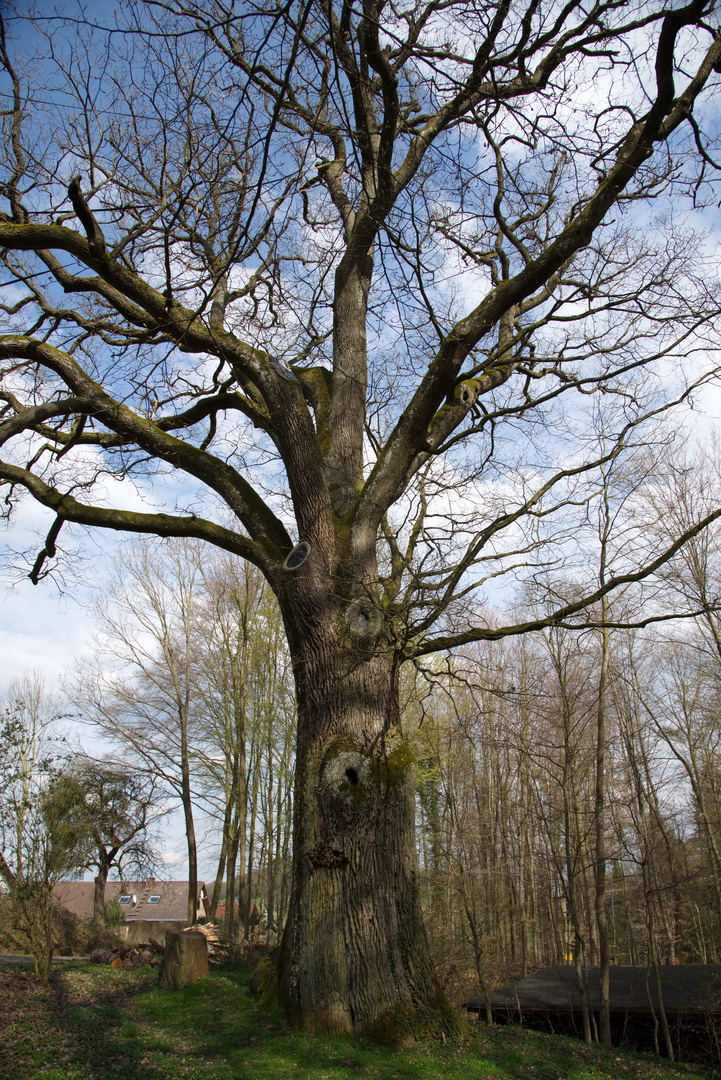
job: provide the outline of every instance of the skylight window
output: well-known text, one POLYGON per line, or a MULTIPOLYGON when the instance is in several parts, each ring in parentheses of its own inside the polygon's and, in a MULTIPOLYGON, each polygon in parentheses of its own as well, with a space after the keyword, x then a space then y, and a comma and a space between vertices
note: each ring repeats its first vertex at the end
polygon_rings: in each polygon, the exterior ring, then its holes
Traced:
POLYGON ((119 898, 119 903, 122 904, 126 904, 130 903, 130 899, 131 899, 129 895, 121 895, 119 898))
POLYGON ((159 902, 161 898, 160 895, 156 894, 155 895, 151 895, 148 899, 148 903, 154 904, 159 902))

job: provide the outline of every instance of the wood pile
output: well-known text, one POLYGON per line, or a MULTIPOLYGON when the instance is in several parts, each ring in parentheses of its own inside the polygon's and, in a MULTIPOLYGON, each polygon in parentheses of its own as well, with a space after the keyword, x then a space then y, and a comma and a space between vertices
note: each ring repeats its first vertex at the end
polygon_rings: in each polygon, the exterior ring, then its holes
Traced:
POLYGON ((116 950, 96 949, 90 956, 91 962, 110 965, 114 968, 131 968, 145 966, 156 967, 160 965, 164 950, 164 946, 151 937, 148 942, 131 945, 116 950))
POLYGON ((212 965, 219 965, 228 962, 232 957, 232 951, 230 947, 220 939, 218 932, 218 926, 215 924, 208 924, 200 925, 198 924, 188 929, 199 931, 205 936, 208 948, 208 962, 212 965))
MULTIPOLYGON (((138 967, 146 964, 155 967, 160 964, 164 951, 164 946, 151 937, 148 942, 131 945, 115 950, 103 949, 95 949, 90 958, 93 963, 108 964, 114 967, 138 967)), ((208 962, 212 965, 221 965, 233 959, 233 949, 220 939, 217 924, 188 926, 187 930, 201 931, 206 940, 208 949, 208 962)))

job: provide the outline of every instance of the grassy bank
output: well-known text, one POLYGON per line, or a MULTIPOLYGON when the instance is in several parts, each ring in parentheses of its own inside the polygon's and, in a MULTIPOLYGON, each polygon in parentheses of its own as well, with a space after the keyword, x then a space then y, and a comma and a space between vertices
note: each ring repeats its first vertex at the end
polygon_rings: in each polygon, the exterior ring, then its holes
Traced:
POLYGON ((483 1080, 493 1078, 520 1080, 695 1080, 712 1075, 687 1066, 674 1066, 649 1057, 585 1046, 578 1041, 506 1028, 479 1029, 470 1040, 455 1044, 423 1043, 398 1051, 351 1039, 310 1038, 285 1030, 281 1017, 258 1006, 249 995, 247 973, 221 973, 176 993, 156 989, 157 973, 77 964, 55 971, 50 988, 40 988, 27 970, 0 968, 0 1076, 21 1080, 287 1080, 343 1080, 348 1077, 372 1080, 483 1080))

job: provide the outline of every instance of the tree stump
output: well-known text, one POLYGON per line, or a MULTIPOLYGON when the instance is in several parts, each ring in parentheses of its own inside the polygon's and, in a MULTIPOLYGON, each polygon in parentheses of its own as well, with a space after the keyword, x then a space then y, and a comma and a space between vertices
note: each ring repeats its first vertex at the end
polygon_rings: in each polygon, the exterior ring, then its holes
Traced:
POLYGON ((200 978, 208 976, 208 955, 206 937, 199 931, 180 931, 169 928, 166 933, 164 954, 159 973, 159 985, 164 988, 177 989, 200 978))

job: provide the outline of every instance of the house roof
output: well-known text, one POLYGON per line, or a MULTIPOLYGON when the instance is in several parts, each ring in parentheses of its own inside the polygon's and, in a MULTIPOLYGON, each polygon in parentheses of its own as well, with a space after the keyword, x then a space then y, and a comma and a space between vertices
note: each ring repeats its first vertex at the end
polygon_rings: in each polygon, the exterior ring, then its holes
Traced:
MULTIPOLYGON (((491 1004, 493 1008, 523 1011, 570 1012, 581 1008, 575 968, 570 966, 554 966, 543 970, 491 993, 491 1004)), ((721 965, 660 965, 660 973, 664 1007, 667 1013, 682 1014, 695 1013, 700 1014, 721 1013, 721 965)), ((610 970, 610 1010, 638 1014, 650 1012, 651 1006, 656 1010, 659 1003, 653 969, 646 966, 612 966, 610 970)), ((600 980, 598 967, 589 967, 587 972, 590 1006, 597 1010, 600 1006, 600 980)), ((485 1011, 485 999, 477 998, 467 1003, 466 1008, 475 1011, 485 1011)))
POLYGON ((63 881, 57 883, 53 889, 54 897, 62 907, 81 917, 92 918, 94 905, 94 882, 73 882, 63 881))
MULTIPOLYGON (((127 902, 121 901, 126 923, 140 920, 153 921, 187 921, 188 881, 160 881, 148 879, 143 881, 129 882, 107 881, 105 891, 105 902, 128 896, 127 902), (157 901, 151 903, 150 897, 159 897, 157 901)), ((59 882, 54 889, 54 895, 62 906, 79 916, 91 918, 93 914, 94 882, 59 882)), ((205 915, 207 896, 204 882, 198 882, 197 907, 199 916, 205 915)))

